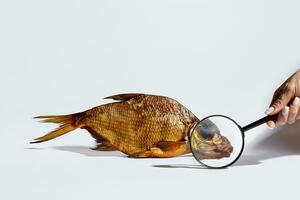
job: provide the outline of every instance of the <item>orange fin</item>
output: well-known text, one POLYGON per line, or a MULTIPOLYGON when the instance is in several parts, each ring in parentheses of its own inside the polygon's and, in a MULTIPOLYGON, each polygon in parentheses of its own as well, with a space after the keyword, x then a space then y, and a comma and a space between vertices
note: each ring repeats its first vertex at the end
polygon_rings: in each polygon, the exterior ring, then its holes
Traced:
POLYGON ((55 138, 65 134, 78 128, 82 125, 78 124, 80 123, 80 118, 82 117, 82 113, 75 113, 77 114, 66 115, 46 116, 39 116, 34 118, 41 119, 42 119, 42 122, 51 123, 58 123, 59 125, 59 127, 55 130, 41 137, 34 139, 35 141, 30 142, 31 144, 35 143, 39 143, 47 141, 55 138))
POLYGON ((126 101, 132 98, 134 98, 142 95, 144 94, 136 93, 128 93, 124 94, 120 94, 106 97, 103 99, 111 99, 121 101, 126 101))
POLYGON ((148 150, 141 152, 136 153, 129 155, 129 157, 142 158, 167 158, 184 155, 185 154, 190 153, 190 149, 189 146, 188 141, 180 141, 176 142, 170 141, 163 141, 156 143, 155 145, 148 150))

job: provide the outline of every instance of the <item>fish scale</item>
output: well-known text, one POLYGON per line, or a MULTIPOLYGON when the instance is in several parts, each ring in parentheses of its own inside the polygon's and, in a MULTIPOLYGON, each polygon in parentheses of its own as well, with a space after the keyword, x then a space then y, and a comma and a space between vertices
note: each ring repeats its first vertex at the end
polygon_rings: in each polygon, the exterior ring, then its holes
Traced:
MULTIPOLYGON (((37 117, 44 119, 44 122, 59 122, 64 126, 68 127, 67 132, 71 131, 77 128, 82 128, 88 130, 94 138, 103 143, 108 144, 120 151, 129 155, 134 155, 140 152, 148 151, 155 147, 158 150, 157 144, 174 145, 174 152, 178 151, 175 147, 185 141, 189 130, 195 123, 199 121, 189 110, 175 100, 168 97, 154 95, 138 94, 121 94, 107 97, 118 101, 95 107, 86 111, 69 115, 51 116, 43 116, 37 117)), ((37 139, 34 143, 43 142, 67 133, 59 127, 57 130, 53 131, 48 134, 37 139)))

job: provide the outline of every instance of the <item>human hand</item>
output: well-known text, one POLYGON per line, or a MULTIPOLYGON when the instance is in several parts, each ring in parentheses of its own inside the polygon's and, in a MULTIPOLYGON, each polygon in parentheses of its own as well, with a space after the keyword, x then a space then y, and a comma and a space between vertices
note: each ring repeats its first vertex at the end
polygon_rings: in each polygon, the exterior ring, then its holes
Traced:
POLYGON ((300 97, 299 99, 300 93, 300 70, 297 71, 281 85, 275 92, 273 96, 273 98, 269 108, 265 111, 265 114, 269 115, 273 115, 278 114, 277 120, 275 121, 271 121, 267 122, 267 125, 271 128, 275 127, 277 125, 282 125, 286 123, 291 124, 295 122, 296 120, 300 119, 300 97))

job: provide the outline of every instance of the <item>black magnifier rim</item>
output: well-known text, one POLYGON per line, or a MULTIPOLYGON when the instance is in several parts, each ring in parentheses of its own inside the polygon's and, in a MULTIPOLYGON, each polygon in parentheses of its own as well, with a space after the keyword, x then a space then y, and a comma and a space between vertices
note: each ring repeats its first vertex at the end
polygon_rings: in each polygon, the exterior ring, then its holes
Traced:
POLYGON ((211 115, 206 117, 202 119, 196 123, 195 124, 190 130, 188 136, 190 148, 193 155, 196 160, 202 165, 210 169, 223 169, 228 167, 235 163, 240 157, 244 149, 245 141, 244 136, 244 132, 242 128, 236 121, 229 117, 224 115, 217 114, 215 115, 211 115), (191 135, 198 124, 199 124, 205 120, 213 117, 220 117, 227 118, 227 119, 232 121, 235 125, 236 124, 239 129, 242 136, 242 146, 240 151, 237 157, 231 162, 230 163, 223 166, 217 167, 207 165, 200 161, 196 156, 193 151, 191 141, 191 135))

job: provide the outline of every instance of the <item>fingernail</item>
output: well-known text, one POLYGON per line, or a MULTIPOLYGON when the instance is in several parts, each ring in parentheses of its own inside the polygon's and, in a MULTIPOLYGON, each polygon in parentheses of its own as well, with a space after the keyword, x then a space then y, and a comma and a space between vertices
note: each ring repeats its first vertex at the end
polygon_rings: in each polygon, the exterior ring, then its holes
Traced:
POLYGON ((276 126, 275 125, 274 123, 270 123, 269 125, 268 123, 268 128, 271 129, 272 129, 276 126))
POLYGON ((270 127, 270 129, 273 129, 275 126, 273 123, 270 127))
POLYGON ((292 104, 295 106, 299 106, 298 105, 300 101, 299 97, 295 97, 292 104))
POLYGON ((275 110, 274 107, 269 107, 265 112, 266 115, 269 115, 270 114, 275 110))
POLYGON ((286 116, 288 115, 289 111, 289 107, 287 106, 285 106, 282 112, 283 115, 286 116))

